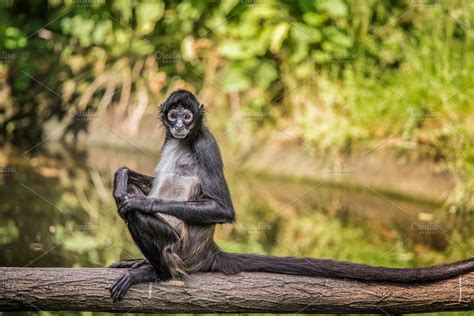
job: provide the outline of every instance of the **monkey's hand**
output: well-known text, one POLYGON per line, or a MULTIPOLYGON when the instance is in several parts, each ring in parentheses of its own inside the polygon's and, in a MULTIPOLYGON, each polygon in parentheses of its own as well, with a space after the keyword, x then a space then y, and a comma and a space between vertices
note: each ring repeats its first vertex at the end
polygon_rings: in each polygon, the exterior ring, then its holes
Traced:
POLYGON ((147 205, 147 200, 143 198, 133 198, 125 197, 119 208, 119 214, 123 219, 127 219, 127 214, 131 211, 141 210, 145 210, 145 209, 147 205))

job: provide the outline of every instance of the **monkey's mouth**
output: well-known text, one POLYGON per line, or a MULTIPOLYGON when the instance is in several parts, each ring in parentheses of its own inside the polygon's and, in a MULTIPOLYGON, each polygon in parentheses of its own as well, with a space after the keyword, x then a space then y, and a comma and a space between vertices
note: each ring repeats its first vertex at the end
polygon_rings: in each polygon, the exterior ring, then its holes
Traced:
POLYGON ((176 132, 172 131, 173 138, 174 137, 178 139, 182 139, 186 137, 188 133, 188 131, 176 132))

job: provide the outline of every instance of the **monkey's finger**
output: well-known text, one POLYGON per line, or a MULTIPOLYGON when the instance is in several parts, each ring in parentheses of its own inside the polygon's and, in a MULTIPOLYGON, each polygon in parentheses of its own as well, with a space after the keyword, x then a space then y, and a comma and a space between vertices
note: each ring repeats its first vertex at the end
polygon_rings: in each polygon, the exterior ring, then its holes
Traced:
POLYGON ((113 291, 117 290, 121 283, 122 284, 124 280, 125 278, 126 280, 127 274, 128 273, 124 273, 123 275, 116 279, 116 280, 113 284, 111 288, 111 291, 113 291))
POLYGON ((112 288, 110 290, 112 297, 114 293, 118 291, 120 287, 119 283, 115 284, 114 284, 112 288))
POLYGON ((123 279, 123 275, 120 276, 120 277, 115 280, 110 289, 112 291, 114 291, 117 286, 122 279, 123 279))
POLYGON ((108 268, 127 268, 132 267, 138 263, 139 262, 145 260, 143 259, 132 259, 128 260, 124 260, 117 262, 114 263, 108 266, 108 268))
POLYGON ((142 260, 138 260, 129 268, 134 269, 135 269, 145 264, 146 264, 146 260, 144 259, 140 259, 142 260))
POLYGON ((116 301, 121 301, 124 297, 131 285, 131 283, 127 278, 126 282, 122 284, 120 288, 117 291, 115 297, 116 301))
POLYGON ((125 295, 128 291, 129 287, 130 286, 127 285, 123 286, 119 292, 118 297, 118 301, 124 300, 123 299, 125 295))
POLYGON ((114 291, 119 291, 126 283, 130 282, 130 277, 128 273, 127 273, 119 280, 118 281, 116 285, 114 285, 114 291))
POLYGON ((115 291, 117 292, 114 292, 112 297, 114 302, 119 302, 120 300, 120 298, 119 291, 115 291))
MULTIPOLYGON (((112 290, 111 288, 111 297, 112 297, 114 302, 117 302, 119 300, 120 292, 122 288, 120 285, 116 284, 115 284, 113 288, 112 290)), ((123 280, 122 278, 121 281, 123 280)))

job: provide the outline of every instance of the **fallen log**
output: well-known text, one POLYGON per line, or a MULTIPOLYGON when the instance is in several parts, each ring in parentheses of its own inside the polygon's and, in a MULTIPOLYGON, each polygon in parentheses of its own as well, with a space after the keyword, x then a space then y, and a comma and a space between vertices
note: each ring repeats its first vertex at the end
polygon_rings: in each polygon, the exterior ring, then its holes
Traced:
POLYGON ((295 276, 264 273, 246 273, 230 276, 214 273, 196 274, 183 281, 142 284, 134 286, 127 294, 122 302, 114 303, 109 296, 108 287, 124 271, 120 269, 90 268, 0 268, 0 311, 83 311, 177 313, 330 313, 408 313, 454 311, 466 311, 474 308, 474 273, 434 283, 408 285, 404 284, 365 282, 350 280, 295 276))

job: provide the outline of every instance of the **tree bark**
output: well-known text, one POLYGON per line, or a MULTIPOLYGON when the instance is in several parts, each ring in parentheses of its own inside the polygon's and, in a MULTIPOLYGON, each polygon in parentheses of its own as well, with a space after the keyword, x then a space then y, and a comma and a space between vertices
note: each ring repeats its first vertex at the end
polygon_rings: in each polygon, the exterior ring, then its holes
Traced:
POLYGON ((123 269, 85 268, 78 269, 62 268, 0 268, 0 311, 84 311, 178 313, 227 313, 231 312, 246 313, 256 312, 261 313, 403 313, 453 311, 466 311, 474 308, 474 273, 438 282, 422 284, 411 284, 381 283, 313 277, 305 277, 263 273, 242 273, 230 276, 214 273, 196 274, 183 281, 173 281, 162 283, 152 283, 133 286, 122 302, 112 303, 108 290, 114 279, 123 273, 123 269))

